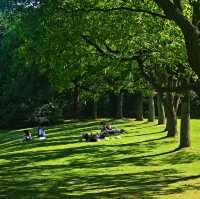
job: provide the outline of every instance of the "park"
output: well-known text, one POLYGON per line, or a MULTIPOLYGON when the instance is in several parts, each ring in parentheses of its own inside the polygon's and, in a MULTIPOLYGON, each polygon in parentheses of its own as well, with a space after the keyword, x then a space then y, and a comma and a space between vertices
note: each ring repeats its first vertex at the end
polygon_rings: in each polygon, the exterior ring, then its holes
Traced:
POLYGON ((108 0, 0 0, 0 199, 137 199, 180 199, 200 198, 200 88, 200 0, 108 0))

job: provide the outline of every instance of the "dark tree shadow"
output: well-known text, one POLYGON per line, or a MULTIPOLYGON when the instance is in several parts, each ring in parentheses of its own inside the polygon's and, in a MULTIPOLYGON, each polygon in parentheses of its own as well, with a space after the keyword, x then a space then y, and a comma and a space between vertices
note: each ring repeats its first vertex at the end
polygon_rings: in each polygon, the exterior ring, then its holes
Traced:
MULTIPOLYGON (((0 169, 0 198, 11 199, 15 198, 24 199, 63 199, 67 198, 78 199, 105 199, 109 198, 118 199, 139 198, 152 199, 157 195, 164 195, 184 192, 188 187, 183 185, 172 188, 169 186, 174 183, 200 178, 200 173, 193 175, 188 175, 172 168, 165 169, 161 169, 160 165, 170 164, 191 163, 200 159, 198 155, 174 147, 176 143, 168 151, 160 151, 156 150, 161 144, 165 144, 172 141, 172 140, 162 136, 161 132, 144 133, 137 135, 133 130, 123 135, 126 140, 125 143, 117 140, 111 143, 108 141, 104 141, 97 143, 89 143, 85 142, 77 144, 79 137, 82 132, 93 131, 98 130, 101 121, 90 121, 86 122, 78 122, 68 123, 47 129, 47 140, 40 142, 36 139, 29 143, 21 143, 21 134, 14 133, 12 134, 6 133, 0 135, 1 142, 0 145, 0 169), (155 161, 155 157, 160 157, 159 162, 155 161), (137 141, 137 136, 143 139, 142 141, 137 141), (148 139, 148 135, 152 135, 153 139, 148 139), (145 170, 133 170, 141 167, 145 170), (149 166, 155 166, 148 171, 149 166), (59 162, 62 158, 67 160, 59 162), (131 139, 126 138, 129 134, 131 139), (132 169, 127 171, 127 167, 132 169), (116 172, 111 172, 113 168, 116 172)), ((139 123, 130 127, 137 129, 144 129, 152 126, 144 122, 139 123)), ((120 124, 127 128, 131 123, 124 120, 120 124)), ((198 186, 190 186, 190 190, 198 190, 198 186)))

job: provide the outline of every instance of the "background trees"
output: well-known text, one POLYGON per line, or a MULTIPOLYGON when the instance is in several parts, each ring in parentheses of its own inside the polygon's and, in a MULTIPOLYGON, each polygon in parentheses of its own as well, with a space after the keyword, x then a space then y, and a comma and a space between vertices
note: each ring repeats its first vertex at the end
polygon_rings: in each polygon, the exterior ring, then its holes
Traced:
MULTIPOLYGON (((177 115, 181 97, 182 99, 182 124, 181 131, 185 140, 189 143, 189 90, 193 86, 198 89, 198 65, 199 60, 193 55, 199 53, 197 43, 198 34, 197 15, 198 2, 184 3, 185 7, 180 6, 182 1, 117 1, 102 1, 98 3, 93 1, 61 1, 57 2, 49 0, 50 1, 30 1, 11 4, 9 15, 13 17, 13 23, 2 20, 4 29, 1 39, 1 63, 2 73, 1 77, 2 87, 2 101, 8 101, 9 89, 12 96, 20 100, 13 103, 12 111, 17 107, 28 107, 25 111, 29 115, 40 107, 51 102, 56 103, 63 110, 65 116, 76 118, 88 115, 87 111, 91 112, 94 118, 104 109, 108 116, 115 116, 121 119, 126 113, 125 105, 131 106, 127 101, 128 97, 134 95, 132 103, 136 103, 137 110, 135 115, 137 120, 143 120, 143 114, 148 113, 148 118, 150 122, 154 120, 154 94, 158 95, 158 106, 159 124, 164 124, 164 103, 167 117, 166 131, 168 131, 167 136, 177 136, 177 115), (25 87, 23 82, 29 82, 25 87), (145 101, 148 96, 149 102, 145 101), (16 96, 12 93, 14 89, 16 96), (109 104, 113 104, 113 109, 109 104)), ((22 108, 14 112, 23 114, 22 108)), ((23 121, 33 117, 24 116, 23 121)), ((11 121, 15 118, 17 114, 12 114, 11 121)), ((1 6, 5 13, 5 6, 1 6)), ((189 144, 180 144, 182 147, 189 144)), ((2 108, 5 112, 5 104, 2 108)))

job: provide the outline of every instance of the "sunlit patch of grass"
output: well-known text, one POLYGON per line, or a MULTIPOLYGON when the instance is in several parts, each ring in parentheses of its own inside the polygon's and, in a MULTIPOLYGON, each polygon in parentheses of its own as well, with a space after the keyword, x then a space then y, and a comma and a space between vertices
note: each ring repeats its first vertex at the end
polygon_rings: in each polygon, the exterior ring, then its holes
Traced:
POLYGON ((1 132, 0 137, 0 198, 12 199, 16 198, 23 199, 58 199, 71 198, 75 199, 88 198, 106 198, 147 198, 145 199, 156 198, 166 199, 171 198, 197 198, 200 194, 200 172, 199 168, 200 162, 200 135, 198 132, 200 128, 200 120, 192 120, 192 148, 180 150, 174 150, 178 147, 179 138, 166 138, 166 132, 163 132, 164 126, 157 126, 156 123, 148 123, 147 121, 137 122, 132 119, 114 120, 106 119, 116 128, 123 128, 129 132, 120 136, 120 139, 114 136, 112 139, 91 143, 79 141, 81 133, 95 133, 99 131, 100 127, 100 120, 92 121, 68 121, 64 124, 46 128, 47 138, 45 141, 39 141, 36 136, 36 131, 32 129, 34 140, 27 143, 22 143, 22 139, 23 131, 1 132))

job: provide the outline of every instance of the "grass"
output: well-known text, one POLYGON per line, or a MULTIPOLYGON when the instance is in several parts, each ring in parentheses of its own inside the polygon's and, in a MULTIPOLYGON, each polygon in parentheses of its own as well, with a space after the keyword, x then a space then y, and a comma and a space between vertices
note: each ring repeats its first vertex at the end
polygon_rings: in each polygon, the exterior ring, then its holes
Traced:
POLYGON ((129 119, 111 121, 115 127, 128 130, 127 134, 121 136, 121 139, 114 139, 93 143, 79 142, 79 134, 86 132, 98 132, 100 121, 95 121, 73 122, 68 121, 64 124, 47 129, 48 138, 44 141, 37 140, 36 135, 33 141, 29 143, 21 143, 22 131, 4 132, 0 132, 0 199, 83 199, 106 199, 110 198, 117 199, 145 199, 158 198, 162 199, 179 198, 179 199, 200 198, 200 120, 192 120, 191 126, 192 144, 192 148, 176 151, 179 142, 178 138, 165 138, 166 133, 162 131, 165 126, 157 126, 156 123, 139 122, 129 119))

